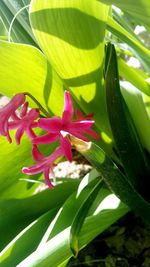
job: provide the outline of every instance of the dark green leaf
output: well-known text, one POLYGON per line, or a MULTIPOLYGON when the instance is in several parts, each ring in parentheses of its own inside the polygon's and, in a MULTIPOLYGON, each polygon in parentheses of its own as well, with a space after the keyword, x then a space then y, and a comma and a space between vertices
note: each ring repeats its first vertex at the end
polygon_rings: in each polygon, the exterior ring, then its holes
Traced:
POLYGON ((150 200, 149 190, 150 186, 150 171, 147 159, 146 157, 132 119, 121 93, 119 83, 119 77, 117 65, 117 59, 114 46, 108 43, 107 50, 109 59, 106 72, 105 81, 107 101, 107 105, 110 122, 112 131, 117 149, 123 165, 123 167, 128 177, 129 181, 142 196, 147 199, 150 200))

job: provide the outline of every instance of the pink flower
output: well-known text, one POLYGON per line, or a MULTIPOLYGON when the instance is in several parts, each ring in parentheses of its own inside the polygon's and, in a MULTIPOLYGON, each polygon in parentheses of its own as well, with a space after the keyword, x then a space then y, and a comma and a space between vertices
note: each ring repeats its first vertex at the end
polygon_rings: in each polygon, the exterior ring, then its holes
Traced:
POLYGON ((28 111, 28 102, 25 102, 19 114, 14 113, 14 114, 12 117, 12 121, 8 122, 8 128, 11 129, 17 129, 15 136, 16 143, 19 144, 20 144, 20 141, 25 131, 28 136, 30 140, 31 140, 36 137, 36 136, 32 129, 38 126, 36 121, 39 117, 40 116, 39 111, 38 109, 32 109, 28 111))
POLYGON ((14 115, 16 110, 24 103, 25 99, 25 95, 23 93, 19 93, 14 96, 6 106, 1 109, 0 110, 0 134, 7 137, 7 138, 10 143, 12 142, 11 138, 9 134, 9 129, 8 122, 11 117, 12 116, 14 115))
POLYGON ((38 173, 43 172, 44 174, 46 184, 51 188, 53 188, 54 187, 51 182, 49 178, 50 169, 52 172, 52 170, 55 165, 54 163, 56 159, 63 155, 62 148, 60 147, 57 148, 50 156, 46 157, 39 151, 36 145, 33 145, 32 154, 32 155, 34 159, 37 163, 37 164, 30 167, 24 167, 22 170, 22 172, 29 175, 33 175, 38 173))
POLYGON ((39 127, 47 131, 48 131, 48 133, 42 136, 34 138, 33 141, 34 144, 48 144, 53 142, 59 139, 62 150, 67 159, 70 161, 72 160, 72 156, 71 143, 68 137, 68 133, 78 138, 88 142, 89 140, 85 135, 91 136, 93 138, 97 140, 99 139, 99 135, 93 130, 91 128, 95 121, 91 120, 92 114, 88 115, 84 117, 81 112, 77 109, 77 119, 73 121, 73 116, 74 110, 71 97, 69 92, 65 90, 64 103, 64 109, 62 114, 62 118, 58 117, 48 118, 43 118, 38 121, 38 127, 39 127))

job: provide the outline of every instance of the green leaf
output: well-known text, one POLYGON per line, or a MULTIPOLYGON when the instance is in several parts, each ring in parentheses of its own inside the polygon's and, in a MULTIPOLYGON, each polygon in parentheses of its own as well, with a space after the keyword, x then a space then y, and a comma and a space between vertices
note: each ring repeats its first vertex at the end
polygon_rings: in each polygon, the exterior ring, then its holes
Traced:
MULTIPOLYGON (((71 1, 68 2, 64 1, 49 1, 45 0, 41 2, 40 0, 33 0, 31 3, 30 16, 32 27, 35 35, 42 49, 47 56, 49 60, 56 69, 60 76, 66 80, 72 79, 76 80, 85 74, 85 83, 86 81, 86 75, 96 71, 96 70, 100 68, 102 63, 104 54, 103 50, 104 46, 104 37, 108 8, 94 0, 94 1, 85 0, 71 1), (56 18, 60 17, 56 24, 56 18), (51 49, 49 49, 49 44, 51 44, 51 49)), ((70 85, 74 85, 73 84, 70 80, 70 85)))
MULTIPOLYGON (((20 12, 20 13, 15 19, 12 26, 11 35, 11 40, 13 40, 15 42, 25 43, 30 44, 36 46, 36 42, 34 37, 29 23, 27 7, 20 12)), ((6 27, 8 32, 12 21, 14 17, 17 13, 20 10, 28 4, 29 4, 29 1, 25 3, 19 0, 15 0, 11 1, 10 0, 4 1, 6 0, 1 0, 0 3, 0 16, 1 16, 5 26, 6 27)))
MULTIPOLYGON (((10 43, 0 41, 0 82, 0 93, 5 95, 10 96, 19 92, 28 92, 35 96, 40 103, 51 112, 60 115, 62 111, 63 103, 64 91, 63 84, 61 80, 52 68, 41 51, 37 49, 32 46, 10 43), (57 106, 56 103, 56 98, 57 100, 57 106)), ((33 107, 33 102, 29 101, 31 102, 33 107)))
POLYGON ((3 35, 3 37, 6 37, 7 33, 7 31, 3 21, 1 17, 0 18, 0 37, 1 35, 0 39, 3 35))
POLYGON ((98 129, 105 132, 111 138, 111 132, 108 120, 105 99, 105 91, 103 87, 103 71, 104 49, 104 42, 106 23, 109 8, 95 0, 94 1, 88 0, 66 1, 46 1, 34 0, 31 1, 30 14, 30 18, 33 31, 38 42, 43 51, 52 65, 64 82, 70 89, 74 97, 78 104, 85 113, 89 113, 94 112, 98 129), (101 105, 99 105, 99 99, 101 99, 101 105), (56 18, 58 18, 56 24, 56 18))
POLYGON ((22 199, 12 199, 8 200, 0 201, 0 221, 1 237, 1 241, 0 245, 2 249, 5 246, 21 231, 28 225, 44 213, 54 208, 59 208, 62 204, 77 187, 79 182, 80 181, 76 180, 61 184, 57 186, 52 190, 48 189, 40 193, 30 197, 22 199), (57 194, 59 197, 56 198, 57 194), (11 228, 10 226, 11 223, 11 228))
POLYGON ((121 94, 119 83, 119 78, 117 64, 117 59, 115 50, 114 45, 108 44, 107 48, 107 52, 109 56, 109 59, 106 72, 105 80, 108 112, 111 126, 116 146, 122 162, 125 171, 128 177, 129 181, 142 196, 149 200, 150 200, 149 195, 149 190, 148 190, 150 183, 150 172, 148 162, 145 155, 134 125, 132 119, 125 102, 121 94), (145 186, 143 186, 143 182, 145 186))
POLYGON ((98 193, 102 187, 103 184, 100 178, 98 178, 96 183, 91 190, 78 210, 74 219, 71 226, 70 235, 70 247, 72 251, 74 256, 77 256, 79 251, 79 246, 78 241, 80 232, 85 219, 88 213, 91 206, 92 206, 93 202, 97 196, 98 193))
MULTIPOLYGON (((17 266, 20 267, 26 266, 30 267, 37 266, 42 267, 51 265, 55 267, 59 266, 72 256, 72 253, 70 249, 68 241, 70 233, 70 227, 68 227, 61 231, 52 238, 45 244, 38 249, 34 252, 17 266)), ((112 203, 110 200, 108 206, 102 205, 100 209, 94 212, 91 216, 87 217, 84 223, 80 233, 79 240, 79 247, 81 248, 91 241, 95 236, 99 234, 103 231, 115 221, 128 212, 128 208, 124 205, 118 200, 116 207, 112 209, 112 203)), ((106 193, 105 193, 103 198, 99 202, 97 199, 97 206, 101 206, 101 202, 105 201, 106 193)), ((99 195, 103 195, 103 187, 100 191, 99 195)), ((107 188, 107 190, 107 197, 111 194, 107 188)), ((104 186, 104 192, 106 189, 104 186)))
POLYGON ((106 4, 110 4, 115 5, 128 13, 139 21, 139 23, 144 24, 144 25, 149 27, 150 23, 150 4, 149 0, 136 0, 136 2, 133 0, 128 0, 124 2, 125 1, 119 0, 100 0, 100 1, 105 3, 106 4), (136 3, 136 7, 135 9, 135 5, 136 3))
MULTIPOLYGON (((87 197, 91 191, 93 187, 92 181, 96 179, 95 178, 99 177, 99 173, 98 172, 94 170, 93 172, 93 170, 85 176, 81 181, 77 190, 77 192, 74 192, 65 202, 56 215, 54 219, 50 224, 39 246, 40 248, 44 244, 49 240, 69 226, 71 225, 75 217, 78 212, 78 210, 87 197)), ((108 193, 108 190, 105 191, 103 188, 103 194, 99 195, 98 200, 98 204, 108 193)))
POLYGON ((147 69, 148 68, 150 61, 150 51, 143 45, 132 35, 118 23, 112 18, 113 17, 108 16, 107 25, 108 30, 111 32, 130 47, 130 48, 134 53, 134 54, 142 60, 147 65, 147 69))
MULTIPOLYGON (((106 154, 101 148, 93 143, 88 144, 88 147, 86 142, 80 141, 78 140, 80 139, 73 138, 72 141, 78 151, 84 156, 85 156, 88 161, 95 167, 111 190, 120 198, 120 200, 124 202, 124 203, 138 214, 142 216, 144 220, 150 224, 150 203, 148 203, 145 199, 141 197, 137 191, 134 188, 129 181, 129 179, 124 175, 122 173, 114 163, 106 154)), ((143 187, 145 187, 145 184, 143 184, 143 187)))
POLYGON ((54 208, 56 209, 52 209, 48 212, 38 218, 29 225, 12 240, 4 249, 1 253, 1 266, 6 267, 11 266, 15 266, 26 257, 32 253, 37 248, 40 241, 49 224, 50 221, 52 220, 56 213, 58 208, 54 208))
POLYGON ((119 72, 120 76, 131 83, 136 87, 142 92, 147 95, 150 96, 150 84, 147 83, 146 80, 148 77, 148 75, 144 72, 138 69, 136 69, 132 67, 127 65, 124 60, 123 60, 119 57, 118 56, 118 60, 119 72))
POLYGON ((1 164, 0 167, 0 199, 18 198, 27 196, 31 195, 34 190, 36 189, 37 185, 34 184, 30 185, 26 182, 25 181, 21 181, 20 178, 27 177, 22 172, 22 167, 27 166, 34 163, 33 162, 31 155, 31 145, 29 141, 28 142, 27 137, 24 137, 21 143, 21 147, 17 148, 19 147, 14 143, 10 145, 6 139, 6 138, 0 136, 0 148, 1 146, 0 159, 1 164))
POLYGON ((142 144, 144 148, 148 150, 150 153, 150 137, 149 139, 150 133, 150 118, 148 113, 146 109, 146 105, 145 105, 143 97, 144 95, 135 87, 130 83, 124 81, 120 83, 121 87, 121 92, 124 98, 129 110, 136 128, 142 144))

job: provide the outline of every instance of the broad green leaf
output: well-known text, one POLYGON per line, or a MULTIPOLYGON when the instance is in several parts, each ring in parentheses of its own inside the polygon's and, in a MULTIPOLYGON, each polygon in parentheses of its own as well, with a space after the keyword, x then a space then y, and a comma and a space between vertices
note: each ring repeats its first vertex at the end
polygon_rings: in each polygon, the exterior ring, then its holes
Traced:
MULTIPOLYGON (((60 76, 67 81, 69 79, 74 79, 77 85, 79 84, 78 79, 79 77, 80 82, 83 75, 86 83, 86 75, 96 71, 101 67, 103 61, 104 51, 103 53, 104 43, 104 36, 107 16, 108 8, 104 5, 98 3, 98 1, 83 0, 69 1, 49 1, 45 0, 41 2, 40 0, 33 0, 31 3, 30 14, 31 24, 35 35, 42 49, 47 56, 49 60, 56 69, 60 76)), ((74 85, 73 84, 70 80, 70 85, 74 85)))
MULTIPOLYGON (((0 93, 9 96, 11 96, 19 92, 28 92, 34 95, 37 99, 43 106, 48 108, 50 112, 60 115, 62 111, 63 103, 63 84, 61 80, 58 76, 53 70, 43 54, 37 49, 31 46, 19 44, 9 43, 0 41, 0 82, 0 93)), ((33 101, 32 104, 33 107, 33 101)))
POLYGON ((78 180, 68 182, 64 183, 57 186, 52 190, 48 189, 42 192, 30 197, 21 199, 12 199, 0 201, 0 224, 1 234, 0 238, 1 240, 0 245, 2 249, 21 231, 28 225, 40 216, 46 212, 54 208, 54 207, 59 209, 63 202, 68 198, 70 194, 76 190, 79 182, 78 180), (11 222, 11 227, 9 226, 11 222))
POLYGON ((93 1, 89 0, 61 1, 47 1, 33 0, 31 2, 30 15, 31 24, 36 38, 40 46, 50 62, 64 82, 71 90, 74 96, 74 98, 85 113, 95 112, 95 119, 97 123, 97 127, 111 137, 111 133, 108 121, 105 99, 105 91, 103 87, 103 72, 104 50, 104 42, 106 23, 108 12, 108 7, 95 0, 93 1), (101 101, 101 105, 99 105, 99 101, 101 101))
POLYGON ((115 143, 117 147, 117 150, 119 154, 126 174, 130 182, 140 194, 148 200, 149 200, 149 190, 148 190, 150 183, 150 171, 147 160, 138 135, 131 116, 128 109, 126 104, 121 94, 119 82, 119 77, 117 63, 117 58, 114 46, 109 43, 107 47, 107 52, 109 58, 106 71, 105 81, 107 96, 107 104, 110 121, 115 143), (143 186, 143 182, 145 186, 143 186))
POLYGON ((25 181, 21 181, 20 178, 27 177, 21 171, 23 166, 28 166, 33 163, 33 161, 31 155, 31 145, 29 141, 28 141, 26 137, 22 140, 20 148, 14 143, 10 145, 6 139, 6 138, 0 136, 0 145, 1 149, 0 154, 0 163, 1 161, 0 168, 0 199, 11 198, 17 198, 24 197, 28 195, 31 195, 37 186, 38 185, 30 184, 30 185, 26 182, 25 181))

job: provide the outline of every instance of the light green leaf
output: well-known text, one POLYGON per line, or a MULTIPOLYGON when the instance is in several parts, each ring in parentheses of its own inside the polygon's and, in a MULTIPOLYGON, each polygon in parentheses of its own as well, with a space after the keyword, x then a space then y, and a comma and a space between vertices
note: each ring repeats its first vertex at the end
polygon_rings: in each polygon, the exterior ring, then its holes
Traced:
MULTIPOLYGON (((53 70, 43 54, 37 49, 31 46, 11 43, 0 41, 0 82, 0 93, 9 96, 11 96, 19 92, 28 92, 34 95, 37 99, 43 106, 48 108, 52 113, 61 114, 63 105, 63 84, 61 80, 58 76, 53 70)), ((32 104, 33 107, 33 101, 32 104)))
POLYGON ((21 171, 23 166, 28 166, 33 163, 33 161, 31 155, 31 145, 29 141, 28 142, 27 137, 23 138, 22 142, 21 143, 21 147, 18 147, 15 143, 11 144, 9 144, 5 137, 0 136, 0 148, 1 146, 0 160, 1 164, 0 165, 0 199, 10 198, 14 198, 14 197, 18 198, 28 196, 26 195, 31 195, 37 186, 37 185, 30 184, 24 181, 19 180, 20 178, 27 177, 21 171))
POLYGON ((111 136, 111 133, 108 121, 105 99, 105 92, 103 86, 103 72, 104 50, 104 42, 106 23, 109 8, 95 0, 94 1, 88 0, 64 1, 47 1, 33 0, 31 2, 30 15, 31 24, 36 38, 40 46, 46 55, 49 61, 62 79, 72 92, 75 100, 85 113, 89 113, 94 112, 98 128, 111 136))

